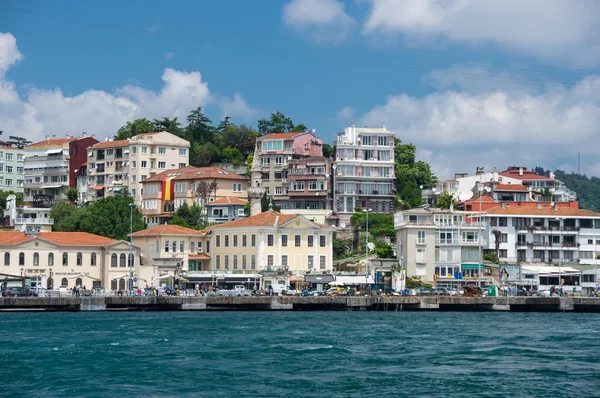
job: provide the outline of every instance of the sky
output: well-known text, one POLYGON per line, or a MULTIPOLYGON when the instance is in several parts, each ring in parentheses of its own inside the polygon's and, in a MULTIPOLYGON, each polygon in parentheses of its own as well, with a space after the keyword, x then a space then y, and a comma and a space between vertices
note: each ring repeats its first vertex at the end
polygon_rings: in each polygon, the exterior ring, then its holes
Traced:
POLYGON ((404 142, 416 145, 418 158, 429 162, 439 178, 450 178, 455 173, 474 173, 477 166, 502 170, 513 165, 577 171, 579 153, 581 173, 600 176, 600 17, 600 2, 593 0, 241 0, 195 1, 121 0, 85 1, 4 0, 0 2, 0 129, 7 135, 23 136, 35 142, 49 135, 76 135, 84 131, 102 140, 115 134, 119 127, 136 118, 178 117, 182 122, 190 111, 201 105, 215 125, 226 115, 234 122, 256 126, 257 120, 279 110, 310 129, 331 145, 337 133, 349 125, 380 127, 383 123, 404 142))

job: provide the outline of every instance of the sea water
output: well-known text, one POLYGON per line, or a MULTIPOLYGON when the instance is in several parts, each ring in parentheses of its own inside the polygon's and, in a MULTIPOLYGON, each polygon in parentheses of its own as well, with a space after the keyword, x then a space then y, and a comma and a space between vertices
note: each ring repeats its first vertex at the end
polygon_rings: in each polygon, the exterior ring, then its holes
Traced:
POLYGON ((8 313, 0 313, 0 396, 90 397, 152 396, 246 397, 307 397, 482 396, 487 397, 600 396, 600 315, 560 313, 356 312, 205 312, 8 313))

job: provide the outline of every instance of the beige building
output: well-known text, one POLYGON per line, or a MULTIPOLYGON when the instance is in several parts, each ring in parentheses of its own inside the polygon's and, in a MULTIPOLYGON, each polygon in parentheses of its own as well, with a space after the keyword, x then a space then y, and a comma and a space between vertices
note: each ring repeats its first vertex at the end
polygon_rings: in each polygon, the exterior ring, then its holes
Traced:
POLYGON ((142 263, 140 276, 151 284, 158 286, 165 284, 174 287, 176 278, 180 278, 187 283, 186 275, 188 270, 209 269, 210 243, 207 230, 200 231, 173 225, 159 225, 144 230, 135 232, 132 239, 135 246, 140 248, 142 263))
POLYGON ((166 171, 143 180, 143 200, 141 206, 142 215, 149 226, 163 224, 172 218, 173 214, 182 204, 186 203, 190 206, 195 203, 203 207, 203 198, 197 194, 196 190, 200 184, 205 183, 213 186, 208 195, 209 202, 229 197, 246 200, 247 196, 248 179, 241 175, 233 173, 217 167, 198 167, 188 166, 180 169, 166 171))
MULTIPOLYGON (((128 242, 115 240, 87 233, 77 232, 41 232, 36 235, 28 235, 22 232, 10 231, 0 232, 1 273, 5 276, 24 276, 40 284, 38 286, 51 290, 56 289, 61 285, 70 287, 81 286, 117 290, 127 290, 126 281, 129 275, 129 266, 127 259, 130 253, 130 247, 128 242)), ((135 278, 139 278, 139 249, 134 246, 132 270, 135 278)))
POLYGON ((299 214, 283 214, 276 212, 264 212, 257 215, 215 226, 209 227, 211 244, 210 259, 210 271, 224 273, 262 275, 263 287, 282 282, 289 284, 290 275, 303 275, 309 273, 323 273, 332 272, 333 266, 332 240, 334 228, 313 222, 299 214))
MULTIPOLYGON (((189 164, 189 142, 169 132, 164 131, 137 135, 128 140, 114 141, 110 140, 96 144, 88 149, 87 164, 87 200, 92 201, 98 198, 111 195, 127 188, 137 205, 141 204, 143 193, 142 181, 164 171, 183 168, 189 164)), ((85 189, 80 184, 78 189, 85 189)))

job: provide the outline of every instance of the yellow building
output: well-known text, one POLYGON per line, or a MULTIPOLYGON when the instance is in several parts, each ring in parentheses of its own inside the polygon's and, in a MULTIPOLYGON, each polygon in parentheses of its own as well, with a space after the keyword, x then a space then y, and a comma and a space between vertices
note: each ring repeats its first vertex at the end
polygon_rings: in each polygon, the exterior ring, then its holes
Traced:
POLYGON ((210 259, 210 271, 215 273, 261 275, 263 287, 272 284, 289 284, 289 277, 293 275, 303 275, 309 273, 325 273, 333 271, 333 262, 332 241, 335 228, 313 222, 299 214, 286 214, 270 211, 250 217, 214 226, 209 227, 211 244, 210 259))

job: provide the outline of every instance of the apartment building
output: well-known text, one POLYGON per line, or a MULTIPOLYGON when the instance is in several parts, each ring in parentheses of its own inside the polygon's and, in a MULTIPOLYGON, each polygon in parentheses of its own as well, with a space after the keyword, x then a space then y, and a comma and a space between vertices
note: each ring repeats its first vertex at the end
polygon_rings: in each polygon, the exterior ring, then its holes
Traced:
POLYGON ((290 275, 303 275, 309 273, 323 273, 332 272, 333 268, 332 240, 334 228, 313 222, 301 215, 285 214, 269 211, 239 220, 209 227, 212 242, 210 267, 214 272, 261 274, 263 287, 283 281, 288 285, 290 275))
POLYGON ((384 124, 381 128, 357 127, 352 125, 345 128, 343 133, 338 134, 335 144, 335 170, 333 174, 334 194, 334 209, 340 217, 340 222, 348 224, 355 208, 371 209, 375 212, 390 213, 394 211, 395 184, 394 165, 394 133, 386 129, 384 124))
MULTIPOLYGON (((261 137, 257 139, 256 155, 259 157, 254 159, 261 168, 261 180, 260 185, 268 195, 273 195, 274 203, 284 209, 291 209, 301 201, 304 206, 303 197, 297 196, 295 202, 290 202, 291 196, 289 192, 296 189, 298 194, 305 191, 305 184, 292 185, 292 181, 288 178, 290 165, 293 159, 295 169, 307 168, 308 162, 312 162, 312 157, 323 159, 322 147, 323 143, 320 139, 308 131, 303 133, 293 132, 291 133, 277 133, 261 137)), ((326 163, 321 162, 321 167, 325 167, 326 163)), ((319 201, 319 206, 324 205, 319 201)))
POLYGON ((515 179, 520 180, 523 185, 530 187, 533 192, 537 192, 540 197, 549 196, 544 194, 545 189, 549 191, 551 198, 546 198, 543 200, 547 201, 568 202, 577 200, 577 196, 575 192, 567 188, 563 182, 556 179, 554 173, 550 172, 549 176, 544 176, 529 170, 525 167, 519 166, 512 166, 499 173, 500 176, 509 177, 515 179))
POLYGON ((208 224, 221 224, 225 222, 233 221, 245 217, 245 208, 248 201, 234 197, 224 197, 212 201, 207 204, 208 214, 208 224))
POLYGON ((65 190, 77 187, 76 173, 87 160, 87 149, 99 141, 93 136, 87 136, 84 132, 80 137, 74 137, 68 135, 64 138, 59 138, 47 136, 46 140, 29 145, 24 148, 24 173, 25 177, 24 190, 24 200, 30 202, 43 202, 50 205, 56 200, 65 198, 65 190))
MULTIPOLYGON (((484 237, 482 241, 482 247, 487 246, 484 223, 480 224, 471 218, 471 213, 425 207, 395 213, 394 220, 397 243, 397 253, 400 264, 406 267, 407 277, 418 277, 425 282, 435 284, 439 287, 455 288, 466 281, 477 279, 480 261, 479 251, 480 237, 484 237)), ((482 265, 480 279, 486 281, 491 281, 490 275, 482 265)))
POLYGON ((196 191, 201 185, 208 186, 207 198, 209 202, 229 197, 243 200, 247 200, 248 179, 241 175, 229 172, 217 167, 198 167, 188 166, 180 169, 168 170, 143 180, 142 184, 143 190, 141 206, 142 215, 149 226, 153 226, 164 223, 171 219, 175 211, 184 203, 190 206, 195 203, 201 206, 205 205, 203 197, 196 191))
POLYGON ((24 150, 16 148, 4 142, 0 141, 0 191, 12 191, 16 193, 24 193, 24 150))
POLYGON ((109 139, 90 148, 87 154, 87 200, 91 201, 120 192, 126 189, 134 199, 136 204, 141 205, 143 194, 143 188, 142 181, 164 171, 178 169, 185 167, 189 164, 189 142, 168 132, 164 131, 136 135, 128 140, 113 141, 109 139))

